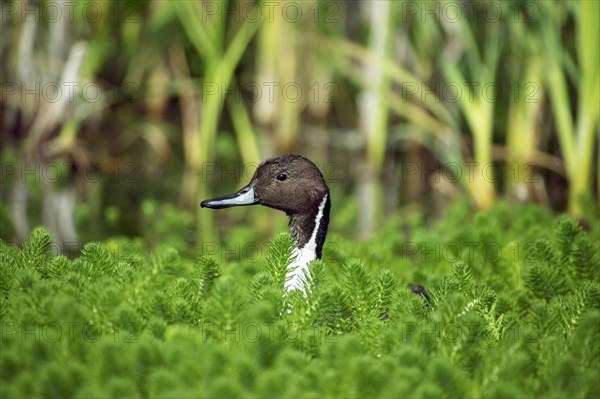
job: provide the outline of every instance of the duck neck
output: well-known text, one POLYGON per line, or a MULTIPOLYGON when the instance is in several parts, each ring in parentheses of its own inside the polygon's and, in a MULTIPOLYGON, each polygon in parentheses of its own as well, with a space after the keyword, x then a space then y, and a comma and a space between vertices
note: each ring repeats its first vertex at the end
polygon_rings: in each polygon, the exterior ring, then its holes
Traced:
POLYGON ((290 291, 298 289, 304 292, 305 275, 308 270, 309 263, 316 259, 320 259, 322 255, 322 251, 326 236, 329 222, 330 204, 329 194, 326 194, 321 201, 315 212, 309 213, 291 215, 289 224, 291 235, 296 245, 292 255, 293 260, 288 267, 285 286, 286 291, 290 291))

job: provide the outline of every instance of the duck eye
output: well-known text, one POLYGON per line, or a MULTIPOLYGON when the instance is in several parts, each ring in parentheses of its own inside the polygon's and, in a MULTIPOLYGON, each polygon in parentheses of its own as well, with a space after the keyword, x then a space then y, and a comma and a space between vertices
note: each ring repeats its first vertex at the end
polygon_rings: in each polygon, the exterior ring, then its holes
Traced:
POLYGON ((287 179, 287 175, 285 173, 281 173, 277 175, 277 180, 282 181, 286 180, 287 179))

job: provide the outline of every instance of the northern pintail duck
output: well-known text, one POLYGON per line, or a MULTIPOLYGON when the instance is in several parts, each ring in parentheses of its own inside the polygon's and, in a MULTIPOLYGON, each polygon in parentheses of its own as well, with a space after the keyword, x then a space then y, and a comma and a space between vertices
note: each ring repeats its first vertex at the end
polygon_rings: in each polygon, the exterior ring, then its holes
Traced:
POLYGON ((329 190, 320 171, 315 164, 303 156, 295 155, 284 155, 268 159, 260 164, 249 184, 234 194, 203 201, 200 206, 216 209, 257 204, 284 211, 288 216, 291 235, 296 245, 292 255, 293 260, 288 267, 285 286, 286 291, 299 290, 304 291, 304 276, 310 262, 316 259, 320 259, 328 228, 331 201, 329 190))
MULTIPOLYGON (((292 255, 293 260, 288 267, 285 286, 286 291, 300 290, 304 292, 304 277, 310 262, 316 259, 320 259, 328 228, 331 202, 329 190, 320 171, 315 164, 303 156, 290 154, 271 158, 260 164, 249 184, 234 194, 203 201, 200 206, 216 209, 257 204, 284 211, 288 215, 291 235, 296 245, 292 255)), ((411 292, 421 295, 429 302, 429 296, 425 288, 419 285, 410 285, 411 292)))

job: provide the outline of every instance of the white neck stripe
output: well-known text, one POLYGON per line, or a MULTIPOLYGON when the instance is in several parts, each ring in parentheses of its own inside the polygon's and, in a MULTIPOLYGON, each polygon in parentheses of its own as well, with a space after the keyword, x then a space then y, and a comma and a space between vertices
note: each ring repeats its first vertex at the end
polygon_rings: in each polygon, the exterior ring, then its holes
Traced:
POLYGON ((316 238, 324 212, 325 205, 328 199, 328 195, 325 195, 319 206, 318 212, 315 221, 315 227, 308 242, 300 249, 295 247, 292 254, 292 262, 289 264, 286 276, 285 290, 289 292, 290 291, 298 289, 304 293, 304 276, 308 269, 309 263, 316 259, 316 238))
POLYGON ((328 198, 328 195, 326 194, 321 202, 319 206, 317 215, 315 219, 315 226, 311 235, 311 236, 307 245, 311 245, 316 247, 316 238, 317 234, 323 215, 326 202, 328 198))

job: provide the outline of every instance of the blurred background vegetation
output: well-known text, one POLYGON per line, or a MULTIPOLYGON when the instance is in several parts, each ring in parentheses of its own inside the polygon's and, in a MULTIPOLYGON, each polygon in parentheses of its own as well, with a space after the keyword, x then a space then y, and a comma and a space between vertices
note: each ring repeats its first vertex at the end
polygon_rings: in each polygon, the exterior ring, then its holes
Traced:
POLYGON ((200 252, 223 231, 233 243, 237 235, 268 237, 287 223, 284 217, 271 218, 273 210, 242 208, 220 213, 199 209, 199 200, 233 191, 249 180, 260 160, 288 151, 303 154, 319 165, 333 193, 332 229, 357 237, 371 237, 393 214, 405 219, 415 213, 433 217, 442 216, 447 205, 458 197, 470 199, 473 209, 488 210, 500 197, 513 202, 537 202, 556 211, 566 211, 581 220, 596 216, 600 164, 598 156, 600 2, 594 1, 249 1, 60 1, 2 1, 2 89, 0 121, 2 145, 1 239, 19 242, 39 223, 48 227, 61 253, 80 248, 82 242, 114 236, 141 236, 147 245, 166 242, 183 252, 200 252))

